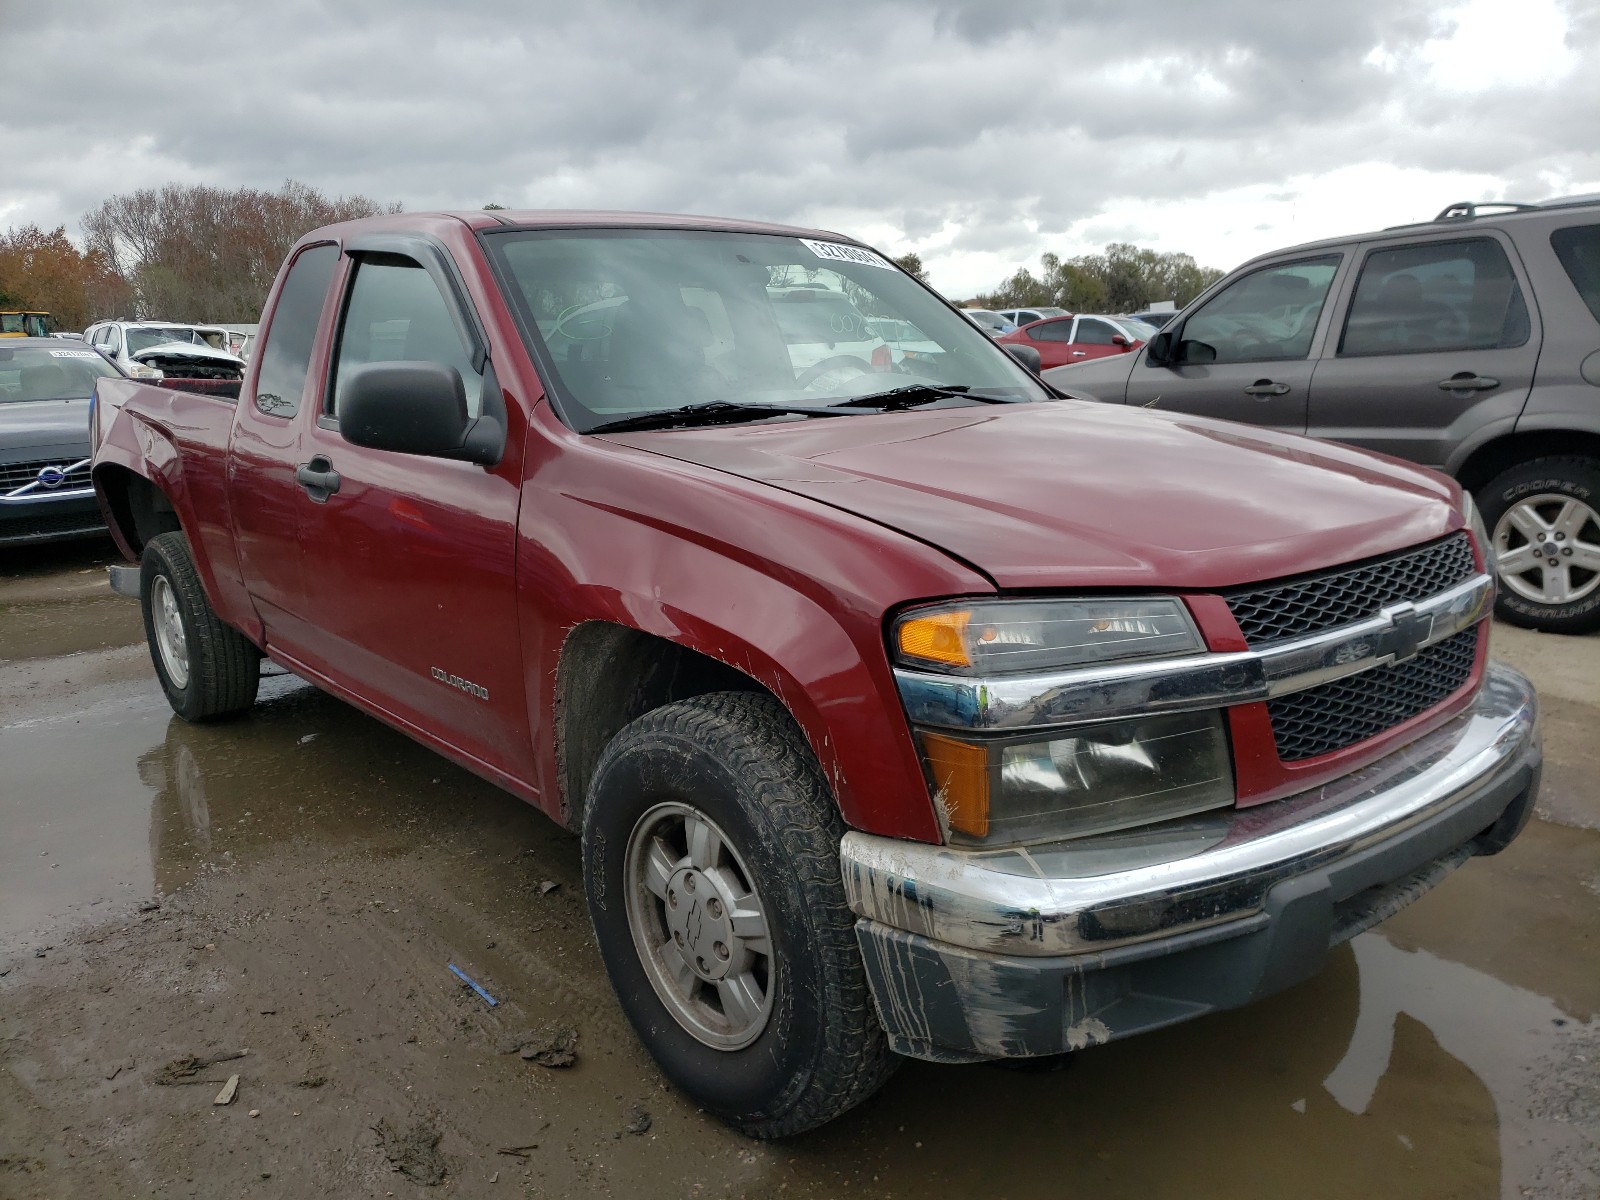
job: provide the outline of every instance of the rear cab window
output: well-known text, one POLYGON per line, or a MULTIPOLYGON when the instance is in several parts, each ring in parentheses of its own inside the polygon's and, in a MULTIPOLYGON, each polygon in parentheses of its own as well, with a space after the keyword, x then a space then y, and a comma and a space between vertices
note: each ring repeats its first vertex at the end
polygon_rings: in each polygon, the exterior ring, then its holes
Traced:
POLYGON ((299 410, 324 304, 339 254, 339 248, 331 243, 307 247, 294 261, 283 284, 262 346, 254 402, 260 412, 275 417, 292 418, 299 410))

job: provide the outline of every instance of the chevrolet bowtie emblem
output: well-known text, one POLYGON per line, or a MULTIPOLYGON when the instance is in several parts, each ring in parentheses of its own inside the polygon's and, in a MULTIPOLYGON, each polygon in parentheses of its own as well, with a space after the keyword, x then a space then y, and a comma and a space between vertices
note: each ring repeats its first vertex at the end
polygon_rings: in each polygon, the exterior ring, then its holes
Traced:
POLYGON ((1389 620, 1391 626, 1381 637, 1384 652, 1397 664, 1407 661, 1415 656, 1432 633, 1434 619, 1432 614, 1419 613, 1413 604, 1405 602, 1382 609, 1381 614, 1389 620))

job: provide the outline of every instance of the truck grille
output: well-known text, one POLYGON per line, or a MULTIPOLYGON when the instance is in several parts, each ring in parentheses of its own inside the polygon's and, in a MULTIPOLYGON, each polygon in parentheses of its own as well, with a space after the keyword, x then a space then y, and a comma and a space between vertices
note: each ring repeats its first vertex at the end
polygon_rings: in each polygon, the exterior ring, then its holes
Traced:
POLYGON ((1425 649, 1404 663, 1375 669, 1268 701, 1268 710, 1280 760, 1291 763, 1342 749, 1378 735, 1442 702, 1469 681, 1476 656, 1480 626, 1475 626, 1425 649))
POLYGON ((1250 647, 1319 632, 1370 617, 1389 604, 1432 596, 1471 577, 1477 571, 1468 535, 1463 531, 1423 547, 1364 564, 1224 594, 1225 598, 1250 647))
MULTIPOLYGON (((69 458, 65 460, 43 460, 0 464, 0 495, 5 495, 21 487, 36 481, 40 471, 47 467, 68 468, 78 460, 69 458)), ((89 468, 85 460, 85 465, 69 473, 64 482, 55 489, 35 489, 43 493, 52 491, 86 487, 91 483, 89 468)))

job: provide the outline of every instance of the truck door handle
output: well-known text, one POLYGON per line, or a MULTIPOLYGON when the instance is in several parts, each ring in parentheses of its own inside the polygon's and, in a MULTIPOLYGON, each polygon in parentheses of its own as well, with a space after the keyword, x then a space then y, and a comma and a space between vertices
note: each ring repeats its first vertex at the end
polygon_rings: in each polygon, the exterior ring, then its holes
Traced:
POLYGON ((309 463, 300 465, 295 472, 296 480, 308 493, 315 502, 323 503, 340 489, 341 477, 332 467, 331 461, 325 456, 318 455, 313 457, 309 463))
POLYGON ((1438 386, 1441 390, 1454 391, 1479 391, 1500 388, 1500 381, 1490 377, 1479 376, 1471 371, 1458 373, 1447 379, 1439 381, 1438 386))
POLYGON ((1271 396, 1279 396, 1289 393, 1291 389, 1290 385, 1272 381, 1268 379, 1261 379, 1243 389, 1245 394, 1260 398, 1271 396))

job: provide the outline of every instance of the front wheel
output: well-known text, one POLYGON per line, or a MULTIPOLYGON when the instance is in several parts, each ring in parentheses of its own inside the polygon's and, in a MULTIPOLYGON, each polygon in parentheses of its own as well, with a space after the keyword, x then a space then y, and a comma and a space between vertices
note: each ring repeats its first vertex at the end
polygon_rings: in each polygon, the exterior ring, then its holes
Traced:
POLYGON ((184 534, 171 532, 152 537, 142 555, 140 597, 148 643, 157 675, 174 711, 187 721, 198 722, 229 716, 247 710, 256 702, 260 673, 260 653, 253 644, 218 618, 205 595, 184 534))
POLYGON ((644 715, 621 731, 602 754, 590 791, 582 830, 586 893, 600 951, 623 1010, 666 1075, 699 1103, 752 1137, 782 1137, 821 1125, 866 1099, 887 1079, 895 1064, 872 1006, 837 856, 843 822, 806 743, 780 704, 763 694, 721 693, 677 702, 644 715))
POLYGON ((1536 459, 1507 469, 1478 493, 1478 504, 1490 534, 1492 553, 1499 580, 1496 614, 1511 623, 1551 632, 1578 634, 1600 628, 1600 462, 1590 458, 1561 456, 1536 459))

